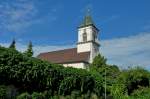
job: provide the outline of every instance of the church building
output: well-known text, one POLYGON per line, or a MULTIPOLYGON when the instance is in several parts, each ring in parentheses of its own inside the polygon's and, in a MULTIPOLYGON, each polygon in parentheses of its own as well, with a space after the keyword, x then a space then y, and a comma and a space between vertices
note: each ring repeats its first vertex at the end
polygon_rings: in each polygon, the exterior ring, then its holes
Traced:
POLYGON ((61 64, 66 67, 70 67, 79 68, 85 69, 88 68, 89 64, 92 63, 93 60, 96 55, 98 55, 99 51, 99 48, 100 44, 98 38, 99 29, 96 27, 90 15, 88 13, 84 18, 83 22, 81 24, 78 28, 78 39, 77 43, 76 48, 66 49, 56 51, 40 53, 37 57, 40 59, 48 61, 52 63, 61 64))

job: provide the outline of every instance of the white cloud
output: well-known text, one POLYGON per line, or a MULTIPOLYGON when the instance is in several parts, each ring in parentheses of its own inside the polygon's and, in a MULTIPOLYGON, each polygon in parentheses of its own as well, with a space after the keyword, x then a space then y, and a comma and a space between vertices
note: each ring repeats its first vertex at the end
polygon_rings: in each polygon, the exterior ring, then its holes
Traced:
POLYGON ((100 50, 103 55, 108 59, 108 63, 112 64, 116 64, 122 66, 124 68, 128 67, 129 66, 150 66, 150 33, 141 33, 135 36, 131 36, 123 38, 119 38, 108 40, 101 41, 101 50, 100 50))
MULTIPOLYGON (((146 68, 150 69, 148 66, 150 66, 150 33, 141 33, 135 36, 131 36, 122 38, 118 38, 114 39, 106 40, 101 41, 101 46, 100 51, 104 57, 105 56, 108 60, 108 63, 111 64, 115 64, 121 67, 122 68, 126 68, 130 66, 142 66, 146 68)), ((35 55, 33 56, 37 56, 39 53, 43 52, 47 52, 49 51, 62 49, 75 47, 75 45, 64 45, 60 46, 56 45, 57 46, 47 45, 34 45, 34 49, 35 55)), ((26 49, 27 45, 21 43, 17 43, 17 49, 21 51, 24 51, 26 49)), ((0 42, 0 46, 1 45, 8 47, 9 45, 8 43, 2 44, 0 42)))
POLYGON ((15 0, 12 2, 10 2, 6 0, 6 1, 1 2, 0 7, 0 29, 4 31, 18 32, 16 31, 21 30, 23 29, 21 28, 24 28, 30 25, 31 22, 36 15, 38 11, 35 5, 32 0, 15 0))
POLYGON ((27 30, 27 28, 34 24, 49 22, 51 22, 51 23, 57 19, 57 16, 55 15, 58 9, 60 10, 60 6, 57 6, 51 7, 45 15, 41 15, 40 8, 38 6, 36 1, 34 0, 14 0, 13 2, 9 2, 9 0, 7 0, 0 3, 0 28, 1 32, 7 33, 8 32, 22 33, 27 30))

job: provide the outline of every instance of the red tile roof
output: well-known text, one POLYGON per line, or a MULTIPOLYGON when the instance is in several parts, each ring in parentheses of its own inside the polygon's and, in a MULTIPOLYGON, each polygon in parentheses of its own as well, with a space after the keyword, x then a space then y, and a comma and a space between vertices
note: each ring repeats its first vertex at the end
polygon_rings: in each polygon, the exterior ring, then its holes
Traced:
POLYGON ((77 48, 71 48, 73 49, 68 49, 56 51, 48 52, 39 54, 37 57, 40 59, 48 61, 54 63, 62 64, 65 63, 73 63, 80 62, 84 62, 88 63, 90 55, 90 52, 87 52, 77 53, 77 48))

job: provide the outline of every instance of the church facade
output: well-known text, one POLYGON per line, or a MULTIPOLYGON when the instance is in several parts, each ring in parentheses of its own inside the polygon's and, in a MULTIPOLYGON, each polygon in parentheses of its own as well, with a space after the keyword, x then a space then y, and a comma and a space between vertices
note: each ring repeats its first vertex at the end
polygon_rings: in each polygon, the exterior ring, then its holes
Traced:
POLYGON ((66 49, 56 51, 40 53, 37 57, 40 59, 51 62, 52 63, 61 64, 65 67, 69 67, 80 68, 84 69, 88 68, 89 64, 93 62, 94 57, 99 54, 99 48, 100 44, 98 38, 99 29, 96 27, 90 15, 86 15, 84 18, 83 22, 81 24, 78 28, 78 39, 76 48, 66 49))

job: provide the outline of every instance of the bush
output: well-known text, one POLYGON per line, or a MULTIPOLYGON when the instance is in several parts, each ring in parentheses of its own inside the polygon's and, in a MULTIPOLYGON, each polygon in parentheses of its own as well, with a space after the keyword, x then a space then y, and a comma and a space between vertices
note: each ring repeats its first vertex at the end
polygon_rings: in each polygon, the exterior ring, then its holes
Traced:
POLYGON ((150 78, 149 72, 141 68, 137 67, 138 68, 134 68, 127 71, 127 70, 122 72, 119 76, 118 78, 118 82, 116 83, 121 84, 122 84, 126 85, 126 89, 127 89, 129 95, 135 90, 142 86, 145 87, 149 86, 149 76, 150 78))
POLYGON ((131 98, 136 99, 134 98, 139 99, 150 99, 150 88, 141 88, 137 90, 136 90, 131 94, 131 98))
POLYGON ((6 86, 2 85, 0 85, 0 99, 2 99, 6 98, 7 93, 6 92, 6 86))
POLYGON ((45 99, 45 98, 44 94, 35 92, 33 92, 32 97, 32 99, 45 99))
POLYGON ((27 93, 23 93, 18 96, 17 95, 17 99, 31 99, 31 95, 30 94, 26 92, 27 93))
POLYGON ((127 99, 128 95, 127 94, 126 86, 123 84, 115 84, 111 86, 111 95, 112 95, 114 99, 127 99))
POLYGON ((76 90, 82 93, 83 94, 88 92, 89 91, 94 93, 96 88, 98 93, 101 93, 101 88, 99 87, 102 87, 100 78, 97 77, 95 80, 95 77, 89 71, 81 69, 77 69, 69 67, 67 68, 63 67, 62 65, 52 64, 48 62, 40 60, 36 58, 30 57, 28 57, 17 51, 13 49, 6 48, 0 47, 0 84, 9 84, 13 85, 17 88, 19 92, 26 92, 31 93, 36 92, 40 93, 41 92, 47 91, 49 90, 51 95, 57 95, 61 94, 66 95, 71 94, 72 91, 76 90))

